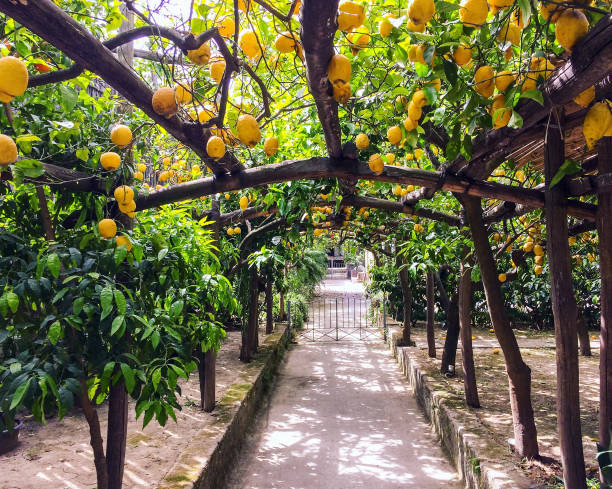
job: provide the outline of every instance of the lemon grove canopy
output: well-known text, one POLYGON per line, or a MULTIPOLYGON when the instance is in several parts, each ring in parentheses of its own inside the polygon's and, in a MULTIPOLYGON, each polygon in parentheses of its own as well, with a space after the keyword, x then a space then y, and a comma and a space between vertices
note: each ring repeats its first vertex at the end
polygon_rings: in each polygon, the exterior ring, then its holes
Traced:
MULTIPOLYGON (((508 276, 497 273, 486 226, 546 207, 548 237, 540 236, 549 256, 555 321, 573 317, 575 306, 565 304, 569 254, 566 236, 595 228, 603 206, 610 206, 609 193, 612 75, 612 19, 608 2, 534 2, 527 0, 412 0, 408 2, 303 0, 285 1, 245 0, 188 2, 0 0, 5 30, 0 67, 0 100, 5 103, 7 120, 13 123, 13 112, 32 110, 56 89, 66 114, 81 109, 64 128, 77 134, 62 135, 56 124, 51 141, 41 141, 42 118, 30 118, 30 126, 16 119, 10 135, 0 135, 0 179, 49 185, 56 192, 84 192, 98 195, 106 213, 97 224, 97 235, 109 240, 140 211, 197 198, 197 216, 210 216, 232 236, 242 232, 236 224, 255 217, 278 215, 260 229, 249 229, 240 249, 259 233, 291 224, 318 237, 338 229, 352 237, 365 232, 389 234, 407 222, 417 235, 426 230, 416 217, 469 231, 481 273, 492 321, 506 360, 517 449, 524 457, 538 456, 537 440, 530 398, 530 376, 510 327, 499 286, 508 276), (124 105, 112 125, 88 144, 80 129, 94 123, 96 89, 124 105), (371 208, 403 215, 379 230, 367 227, 371 208), (216 205, 198 198, 222 195, 223 211, 216 205)), ((572 459, 580 432, 567 426, 577 409, 577 364, 559 365, 559 381, 573 386, 558 399, 568 416, 559 418, 566 482, 583 477, 572 459)), ((611 267, 612 238, 600 229, 602 268, 611 267)), ((606 441, 612 398, 603 388, 601 440, 606 441)), ((532 238, 523 247, 541 258, 544 249, 532 238)), ((602 282, 602 316, 610 313, 602 282)), ((573 334, 567 322, 557 328, 569 337, 573 334)), ((534 273, 542 273, 542 260, 535 260, 534 273)), ((575 346, 558 354, 573 357, 575 346)), ((527 230, 536 223, 521 219, 527 230)))

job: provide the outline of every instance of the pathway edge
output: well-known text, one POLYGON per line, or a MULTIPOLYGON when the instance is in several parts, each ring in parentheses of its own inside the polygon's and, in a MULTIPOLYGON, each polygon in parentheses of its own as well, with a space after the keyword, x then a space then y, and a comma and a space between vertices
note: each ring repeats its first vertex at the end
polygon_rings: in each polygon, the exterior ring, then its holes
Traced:
POLYGON ((534 483, 513 466, 509 467, 507 462, 511 455, 506 447, 477 435, 481 430, 475 420, 469 417, 467 412, 457 410, 453 406, 457 399, 441 387, 414 355, 415 347, 400 347, 396 344, 401 338, 401 330, 394 329, 389 332, 387 345, 413 389, 419 405, 438 436, 443 449, 469 489, 529 489, 534 487, 534 483))
POLYGON ((229 473, 227 462, 237 456, 246 437, 247 432, 270 385, 277 371, 291 338, 291 331, 286 323, 276 323, 276 327, 279 331, 269 334, 259 349, 256 359, 248 365, 246 374, 242 375, 240 380, 232 385, 227 392, 218 402, 213 413, 217 418, 213 425, 204 429, 192 439, 186 449, 177 457, 177 461, 157 486, 157 489, 218 489, 224 486, 229 473), (214 448, 203 449, 212 437, 216 442, 214 448))

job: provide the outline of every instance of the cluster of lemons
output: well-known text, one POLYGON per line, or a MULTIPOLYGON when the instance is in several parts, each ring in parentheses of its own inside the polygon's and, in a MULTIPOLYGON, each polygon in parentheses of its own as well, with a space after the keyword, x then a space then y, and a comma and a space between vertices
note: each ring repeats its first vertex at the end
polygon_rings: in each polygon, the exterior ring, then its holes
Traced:
MULTIPOLYGON (((16 97, 23 95, 27 89, 29 77, 26 65, 18 58, 11 56, 0 57, 0 102, 9 103, 16 97)), ((13 139, 9 135, 0 134, 0 169, 5 168, 17 161, 18 155, 17 147, 13 139)))

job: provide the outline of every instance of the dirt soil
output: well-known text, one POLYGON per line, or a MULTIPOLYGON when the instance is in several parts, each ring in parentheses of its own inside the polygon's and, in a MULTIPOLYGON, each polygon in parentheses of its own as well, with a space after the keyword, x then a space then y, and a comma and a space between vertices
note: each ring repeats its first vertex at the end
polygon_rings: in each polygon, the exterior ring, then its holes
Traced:
MULTIPOLYGON (((90 489, 97 486, 92 451, 90 446, 88 425, 81 413, 77 411, 61 420, 51 419, 43 427, 27 417, 20 434, 20 443, 17 449, 0 457, 0 489, 90 489)), ((124 482, 123 487, 127 489, 155 488, 168 472, 194 435, 214 422, 216 413, 205 413, 199 409, 199 385, 197 372, 186 382, 182 383, 181 411, 176 413, 178 423, 169 420, 165 427, 159 426, 153 419, 143 431, 142 418, 135 420, 134 403, 130 401, 124 482)), ((246 365, 239 361, 241 331, 229 331, 217 357, 217 400, 221 398, 245 371, 246 365)), ((106 421, 107 407, 104 403, 99 409, 103 437, 106 433, 106 421)), ((265 338, 260 330, 260 345, 265 338)))
MULTIPOLYGON (((538 333, 516 330, 516 334, 524 360, 532 370, 532 398, 541 455, 555 460, 544 463, 536 462, 528 463, 516 460, 526 474, 537 482, 539 487, 559 487, 561 472, 556 422, 556 369, 553 331, 538 333)), ((481 409, 470 409, 461 402, 461 408, 469 410, 500 445, 508 447, 508 439, 513 438, 512 422, 509 402, 508 385, 502 352, 494 353, 499 346, 494 334, 486 330, 475 329, 473 342, 476 373, 481 409)), ((599 383, 599 336, 591 333, 592 357, 580 357, 580 395, 583 444, 588 477, 596 477, 596 446, 598 427, 599 383)), ((428 359, 425 332, 423 328, 414 328, 412 336, 419 350, 420 359, 439 371, 445 332, 436 328, 437 359, 428 359)), ((457 353, 457 376, 444 381, 449 391, 462 398, 464 394, 460 347, 457 353)), ((438 373, 435 380, 439 380, 443 377, 438 373)))

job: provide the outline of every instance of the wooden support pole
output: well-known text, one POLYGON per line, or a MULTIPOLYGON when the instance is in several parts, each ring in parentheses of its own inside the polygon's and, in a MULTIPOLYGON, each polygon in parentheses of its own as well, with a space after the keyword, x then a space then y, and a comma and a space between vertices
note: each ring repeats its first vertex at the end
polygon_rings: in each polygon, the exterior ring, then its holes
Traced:
POLYGON ((459 291, 459 314, 462 360, 462 364, 464 376, 464 387, 466 404, 471 407, 476 408, 480 407, 473 356, 471 318, 472 292, 471 267, 463 260, 460 267, 460 274, 458 287, 459 291))
POLYGON ((426 332, 427 336, 428 352, 429 357, 434 358, 436 357, 435 335, 434 328, 434 308, 435 304, 434 297, 434 280, 433 271, 429 270, 426 273, 426 289, 427 311, 426 332))
POLYGON ((481 203, 479 198, 462 196, 461 201, 466 213, 474 244, 475 252, 479 265, 487 303, 492 324, 504 355, 509 382, 509 394, 513 420, 514 436, 514 445, 517 452, 520 456, 532 459, 539 457, 537 435, 531 398, 531 370, 524 362, 515 336, 510 324, 505 307, 494 258, 489 241, 488 233, 483 220, 481 203))
POLYGON ((402 260, 398 258, 396 260, 396 265, 400 267, 399 276, 400 284, 402 292, 403 310, 403 319, 402 336, 401 340, 398 344, 398 346, 414 346, 414 343, 411 339, 412 313, 412 291, 407 267, 403 266, 402 260))
POLYGON ((601 305, 600 371, 600 397, 599 420, 599 435, 600 443, 606 450, 611 440, 609 432, 612 421, 612 227, 607 221, 612 215, 612 187, 609 182, 612 182, 612 137, 605 137, 598 142, 598 168, 599 178, 607 181, 609 185, 599 185, 598 190, 597 228, 599 237, 600 259, 601 287, 600 295, 601 305))
POLYGON ((444 309, 446 317, 446 338, 444 344, 441 363, 440 370, 443 375, 454 376, 455 372, 456 354, 460 332, 460 328, 458 312, 458 290, 449 298, 440 276, 439 272, 435 272, 434 277, 440 297, 440 301, 444 309))
POLYGON ((560 113, 553 109, 550 116, 549 123, 544 145, 545 177, 546 184, 545 197, 547 240, 546 248, 550 269, 551 297, 555 328, 557 377, 557 424, 563 470, 564 483, 567 489, 586 489, 586 479, 580 421, 578 348, 577 333, 578 311, 572 283, 570 248, 568 242, 568 228, 564 198, 563 186, 559 184, 551 188, 550 183, 565 161, 564 138, 560 113))
POLYGON ((248 313, 247 326, 243 328, 242 343, 240 355, 240 360, 244 362, 250 362, 253 358, 257 350, 258 338, 258 296, 259 298, 258 272, 256 267, 252 266, 248 271, 249 277, 249 292, 248 313))
POLYGON ((110 387, 108 406, 108 418, 106 448, 106 457, 108 476, 108 489, 121 489, 124 471, 127 434, 128 408, 128 395, 122 378, 118 383, 110 387))

